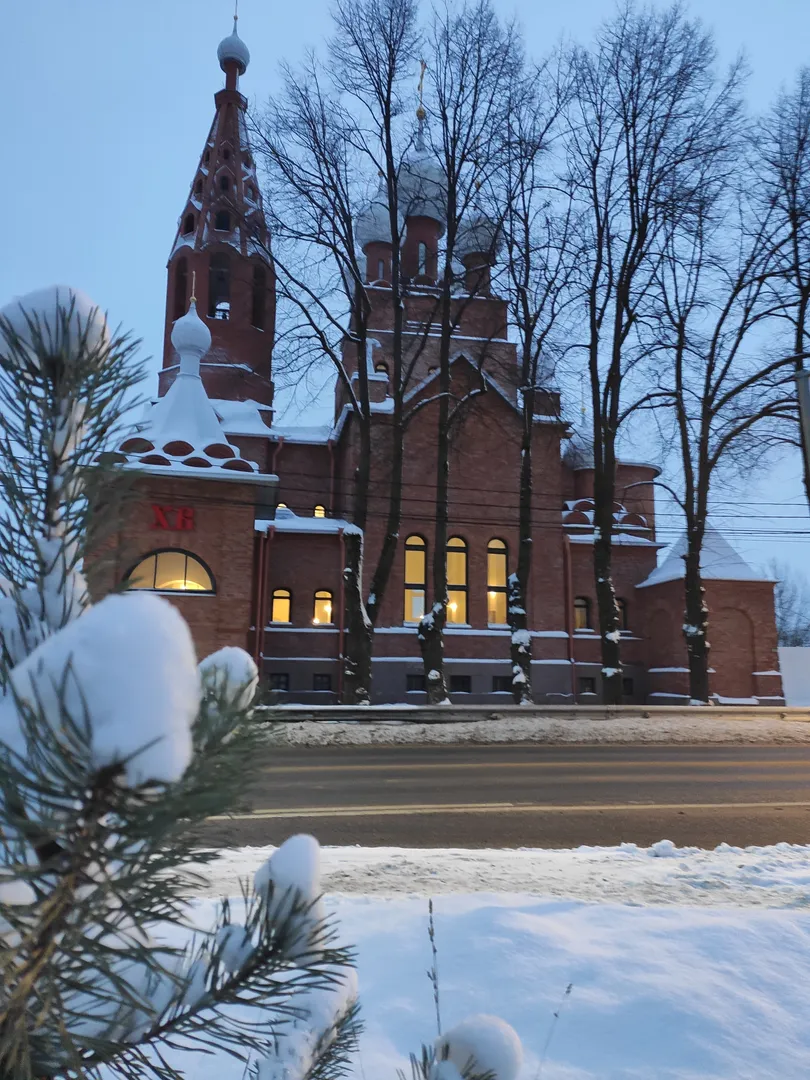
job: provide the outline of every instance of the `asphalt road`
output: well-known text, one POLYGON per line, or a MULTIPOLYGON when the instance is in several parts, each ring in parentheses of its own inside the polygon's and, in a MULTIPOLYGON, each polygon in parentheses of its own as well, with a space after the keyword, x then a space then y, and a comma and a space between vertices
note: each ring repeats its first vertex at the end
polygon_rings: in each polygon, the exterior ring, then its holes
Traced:
POLYGON ((615 844, 625 841, 647 845, 665 837, 680 845, 712 847, 723 841, 742 846, 781 842, 810 843, 810 748, 779 746, 466 746, 269 749, 257 783, 246 794, 246 809, 229 818, 208 821, 200 840, 218 846, 275 844, 294 832, 312 832, 323 844, 418 847, 560 847, 615 844))

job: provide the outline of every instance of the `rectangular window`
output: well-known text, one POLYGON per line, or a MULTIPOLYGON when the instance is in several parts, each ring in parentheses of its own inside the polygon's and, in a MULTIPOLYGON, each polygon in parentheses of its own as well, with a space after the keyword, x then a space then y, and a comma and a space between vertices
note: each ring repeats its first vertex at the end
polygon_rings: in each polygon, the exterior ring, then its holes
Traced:
POLYGON ((449 549, 447 555, 447 582, 450 589, 454 586, 462 587, 466 587, 466 549, 449 549))
POLYGON ((317 673, 313 675, 313 691, 324 692, 330 692, 332 688, 332 679, 331 674, 317 673))
POLYGON ((492 682, 492 693, 512 693, 512 675, 494 675, 492 682))
POLYGON ((488 623, 502 625, 507 624, 507 595, 505 591, 500 591, 488 590, 488 623))
POLYGON ((408 622, 418 623, 424 615, 425 611, 425 590, 418 588, 405 588, 405 621, 408 622))
POLYGON ((291 594, 289 590, 282 589, 278 589, 273 591, 271 613, 271 621, 274 623, 290 623, 291 619, 291 594))
POLYGON ((630 697, 634 696, 634 681, 632 677, 624 677, 622 680, 623 695, 630 697))
POLYGON ((406 693, 425 692, 425 681, 424 674, 406 674, 406 693))
POLYGON ((312 621, 314 625, 331 625, 333 621, 333 616, 332 593, 325 590, 320 590, 315 593, 313 617, 312 621))
POLYGON ((466 590, 457 590, 449 589, 448 594, 447 623, 451 624, 467 624, 467 595, 466 590))
POLYGON ((270 674, 270 689, 274 691, 287 692, 289 691, 290 678, 288 673, 275 672, 270 674))
POLYGON ((596 693, 596 681, 595 677, 579 677, 578 682, 578 691, 580 695, 596 693))
POLYGON ((471 675, 450 675, 450 692, 457 694, 467 694, 471 693, 471 675))

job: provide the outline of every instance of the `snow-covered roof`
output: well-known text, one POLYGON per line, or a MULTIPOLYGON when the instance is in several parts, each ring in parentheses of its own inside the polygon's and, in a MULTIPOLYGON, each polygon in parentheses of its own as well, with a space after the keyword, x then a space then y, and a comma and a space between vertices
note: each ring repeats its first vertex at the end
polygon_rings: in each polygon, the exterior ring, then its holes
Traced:
POLYGON ((261 436, 269 438, 274 434, 262 418, 262 412, 272 415, 272 411, 254 400, 238 401, 215 399, 209 399, 224 430, 228 435, 247 436, 261 436))
POLYGON ((278 507, 274 519, 255 521, 255 531, 266 532, 271 528, 277 532, 286 533, 307 534, 311 533, 322 534, 330 534, 347 533, 361 535, 362 531, 359 527, 343 519, 324 517, 300 517, 287 507, 278 507))
MULTIPOLYGON (((706 527, 701 556, 701 575, 704 580, 754 581, 772 581, 773 579, 750 566, 734 549, 718 530, 710 525, 706 527)), ((687 537, 685 531, 673 545, 661 564, 642 582, 635 587, 640 588, 681 579, 685 576, 685 568, 684 557, 687 551, 687 537)))
POLYGON ((169 470, 186 475, 215 473, 236 478, 261 472, 257 464, 241 457, 239 449, 231 444, 201 380, 200 364, 210 345, 211 339, 210 331, 196 313, 196 304, 193 298, 187 314, 175 322, 172 332, 172 343, 180 357, 179 371, 166 395, 149 406, 135 433, 127 437, 118 448, 129 467, 169 470))

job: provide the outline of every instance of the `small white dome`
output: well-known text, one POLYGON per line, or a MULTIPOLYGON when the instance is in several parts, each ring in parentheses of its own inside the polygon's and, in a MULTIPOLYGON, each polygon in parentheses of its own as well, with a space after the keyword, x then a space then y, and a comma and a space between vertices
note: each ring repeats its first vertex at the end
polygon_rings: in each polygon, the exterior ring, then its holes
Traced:
POLYGON ((497 253, 499 245, 499 226, 485 215, 476 213, 472 215, 470 219, 462 224, 456 243, 455 254, 461 259, 471 255, 483 255, 494 259, 497 253))
POLYGON ((386 185, 381 177, 380 185, 370 204, 358 215, 355 225, 355 238, 363 251, 371 243, 382 243, 391 245, 392 241, 386 185))
POLYGON ((439 162, 425 147, 422 125, 424 121, 420 120, 419 131, 412 153, 407 156, 401 167, 399 197, 401 210, 405 217, 422 216, 436 221, 444 228, 446 217, 446 178, 439 162))
POLYGON ((207 353, 211 345, 211 334, 209 329, 197 314, 196 303, 193 299, 190 304, 188 312, 174 323, 171 335, 172 344, 181 358, 181 369, 184 368, 183 360, 188 357, 198 368, 200 359, 207 353))
POLYGON ((91 350, 107 345, 109 338, 106 318, 100 309, 86 294, 70 286, 56 285, 33 291, 14 299, 0 310, 0 317, 5 320, 33 358, 35 351, 35 343, 40 335, 44 344, 53 347, 54 352, 76 350, 82 339, 91 350), (70 323, 65 327, 61 318, 72 308, 70 323))
POLYGON ((217 56, 221 67, 224 72, 227 62, 237 62, 240 76, 244 74, 250 61, 250 54, 248 48, 238 35, 235 24, 232 33, 221 41, 217 50, 217 56))

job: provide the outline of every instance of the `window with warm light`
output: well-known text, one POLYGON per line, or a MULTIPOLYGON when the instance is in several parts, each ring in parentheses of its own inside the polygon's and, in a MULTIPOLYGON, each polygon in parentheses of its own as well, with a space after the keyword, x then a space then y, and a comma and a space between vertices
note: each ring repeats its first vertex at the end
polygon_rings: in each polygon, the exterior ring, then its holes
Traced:
POLYGON ((326 511, 324 506, 319 504, 314 507, 313 516, 316 518, 326 518, 326 511))
POLYGON ((314 625, 330 625, 333 621, 333 614, 332 593, 325 590, 320 590, 315 592, 313 617, 312 621, 314 625))
POLYGON ((574 626, 575 630, 586 630, 591 628, 590 606, 590 602, 587 598, 581 597, 577 597, 574 602, 574 626))
POLYGON ((412 535, 407 538, 405 543, 404 598, 405 623, 418 623, 423 617, 425 613, 426 579, 426 566, 427 548, 425 540, 421 536, 412 535))
POLYGON ((284 589, 277 589, 273 591, 271 609, 271 623, 291 623, 291 594, 290 590, 284 589))
POLYGON ((467 546, 465 541, 459 537, 451 537, 447 543, 447 582, 448 590, 447 623, 452 624, 467 624, 467 546))
POLYGON ((163 550, 151 554, 139 562, 127 575, 126 584, 128 588, 152 591, 184 592, 214 594, 215 588, 212 575, 205 565, 197 558, 189 553, 181 550, 163 550))
POLYGON ((508 620, 507 609, 507 547, 504 541, 497 539, 491 539, 488 545, 487 552, 487 592, 488 624, 501 625, 506 624, 508 620))

